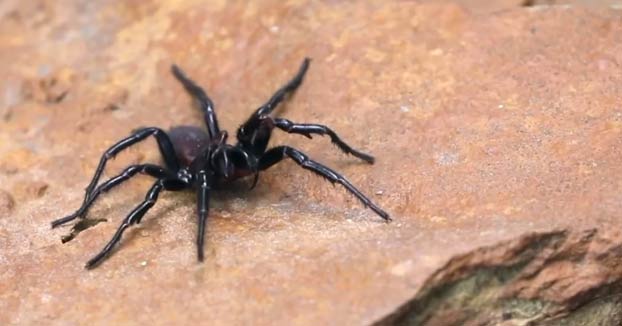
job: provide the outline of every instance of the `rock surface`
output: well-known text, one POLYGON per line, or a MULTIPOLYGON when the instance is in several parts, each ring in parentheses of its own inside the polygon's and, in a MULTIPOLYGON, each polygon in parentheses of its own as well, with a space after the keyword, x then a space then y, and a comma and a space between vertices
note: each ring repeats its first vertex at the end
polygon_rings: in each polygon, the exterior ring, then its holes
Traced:
POLYGON ((622 262, 619 258, 622 238, 622 231, 600 232, 594 229, 576 233, 555 231, 546 233, 525 235, 515 240, 476 250, 470 253, 453 258, 430 277, 414 299, 405 304, 393 313, 379 321, 376 325, 536 325, 622 325, 622 262))
MULTIPOLYGON (((221 1, 5 1, 0 3, 0 211, 0 325, 214 324, 362 325, 413 321, 424 325, 477 325, 485 323, 575 325, 600 314, 604 326, 619 322, 622 245, 622 43, 622 13, 617 2, 595 8, 567 6, 530 6, 520 1, 408 2, 264 1, 247 4, 221 1), (139 226, 128 232, 112 257, 94 271, 83 270, 83 264, 107 242, 125 214, 141 200, 151 181, 140 177, 105 196, 88 214, 96 222, 63 244, 72 227, 50 230, 49 221, 75 211, 103 150, 138 126, 200 124, 201 116, 168 70, 176 62, 204 87, 215 102, 222 127, 232 133, 241 121, 294 73, 304 55, 314 59, 303 86, 281 111, 289 120, 328 124, 352 145, 374 154, 378 163, 369 167, 341 154, 324 139, 276 134, 272 143, 288 143, 340 171, 393 216, 395 222, 386 225, 338 187, 332 187, 288 161, 262 174, 257 188, 249 192, 244 181, 212 196, 205 264, 196 264, 194 195, 167 192, 139 226)), ((148 141, 120 155, 108 168, 108 176, 132 163, 158 161, 154 142, 148 141)))

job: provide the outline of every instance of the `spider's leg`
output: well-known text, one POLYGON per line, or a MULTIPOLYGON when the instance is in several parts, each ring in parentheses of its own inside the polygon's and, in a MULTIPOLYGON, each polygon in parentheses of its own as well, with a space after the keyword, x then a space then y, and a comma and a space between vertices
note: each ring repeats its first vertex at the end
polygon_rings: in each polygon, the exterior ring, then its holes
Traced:
POLYGON ((287 83, 275 92, 269 100, 255 111, 247 120, 247 121, 238 128, 237 133, 238 145, 255 154, 259 155, 263 153, 267 147, 274 125, 265 119, 287 95, 293 93, 301 84, 309 66, 310 58, 305 58, 299 69, 298 73, 287 83))
POLYGON ((172 171, 179 171, 179 166, 173 145, 169 137, 162 129, 154 127, 149 127, 137 130, 130 136, 121 140, 111 147, 103 154, 93 177, 90 183, 85 190, 85 197, 83 203, 86 203, 103 172, 107 161, 115 156, 121 151, 153 135, 156 139, 161 153, 168 169, 172 171))
POLYGON ((289 133, 298 134, 311 138, 311 134, 328 135, 331 139, 332 143, 345 153, 350 154, 371 164, 374 164, 374 157, 368 154, 364 153, 352 148, 346 143, 338 137, 336 133, 326 126, 318 124, 303 124, 295 123, 289 120, 281 118, 274 118, 274 124, 276 127, 289 133))
POLYGON ((264 115, 269 115, 274 109, 288 94, 293 92, 300 86, 307 71, 310 63, 310 58, 305 58, 302 63, 297 73, 291 80, 276 91, 268 101, 259 108, 258 108, 253 116, 260 117, 264 115))
POLYGON ((206 221, 208 213, 209 207, 209 194, 211 182, 206 173, 202 171, 198 176, 199 187, 197 201, 198 225, 197 247, 198 261, 203 261, 204 255, 204 241, 206 221))
POLYGON ((102 260, 108 256, 115 245, 119 242, 124 231, 133 224, 137 223, 148 210, 154 205, 158 198, 159 193, 164 187, 165 180, 161 179, 156 181, 147 194, 145 200, 132 211, 123 221, 110 241, 106 245, 103 250, 90 260, 87 263, 85 267, 88 269, 92 268, 99 264, 102 260))
POLYGON ((72 214, 52 222, 52 228, 62 225, 79 217, 83 217, 91 206, 101 193, 106 192, 134 176, 139 173, 148 175, 158 179, 161 179, 167 177, 171 177, 171 173, 167 171, 163 168, 152 164, 143 164, 139 165, 132 165, 128 167, 120 174, 111 178, 100 185, 94 190, 78 210, 72 214))
POLYGON ((339 183, 349 192, 361 201, 365 207, 368 207, 381 217, 388 222, 392 220, 391 219, 388 214, 375 204, 355 187, 345 178, 335 171, 319 163, 312 160, 303 153, 296 149, 288 146, 278 146, 269 150, 260 158, 259 165, 259 170, 264 170, 281 161, 286 157, 290 158, 303 168, 311 171, 333 183, 339 183))
POLYGON ((197 84, 193 81, 176 65, 172 65, 171 70, 174 75, 183 85, 186 90, 195 98, 204 114, 205 123, 206 123, 210 139, 215 139, 219 136, 220 132, 213 102, 207 95, 205 91, 197 84))

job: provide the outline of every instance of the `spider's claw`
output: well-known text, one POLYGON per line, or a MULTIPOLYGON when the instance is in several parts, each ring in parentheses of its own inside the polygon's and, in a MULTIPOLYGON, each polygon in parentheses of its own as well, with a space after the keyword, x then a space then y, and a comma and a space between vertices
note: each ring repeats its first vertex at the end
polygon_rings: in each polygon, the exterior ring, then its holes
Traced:
POLYGON ((100 252, 86 263, 84 267, 89 270, 94 268, 95 267, 100 264, 103 259, 105 255, 104 255, 100 252))
POLYGON ((372 210, 380 216, 386 223, 390 223, 392 220, 388 213, 376 207, 371 206, 372 210))
POLYGON ((115 244, 120 240, 120 236, 122 232, 118 230, 117 232, 111 241, 106 245, 102 251, 101 251, 87 262, 85 265, 85 269, 92 269, 96 267, 102 263, 110 254, 115 244))
POLYGON ((87 262, 84 267, 88 270, 92 269, 98 265, 100 265, 99 264, 101 260, 98 256, 95 257, 87 262))
POLYGON ((351 154, 356 157, 364 161, 369 164, 373 165, 375 162, 375 158, 372 156, 368 154, 361 152, 353 152, 349 154, 351 154))

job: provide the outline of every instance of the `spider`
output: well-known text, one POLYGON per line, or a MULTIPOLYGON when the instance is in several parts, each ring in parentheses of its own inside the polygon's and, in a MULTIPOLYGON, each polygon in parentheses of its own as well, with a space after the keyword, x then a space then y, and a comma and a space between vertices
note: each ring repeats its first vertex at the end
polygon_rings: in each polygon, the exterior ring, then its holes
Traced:
POLYGON ((391 221, 389 215, 375 204, 345 178, 335 171, 311 159, 301 151, 289 146, 278 146, 267 149, 272 130, 278 128, 288 133, 297 134, 312 138, 312 134, 328 135, 333 143, 346 154, 350 154, 370 164, 374 163, 374 157, 352 148, 338 137, 336 133, 325 125, 296 123, 286 119, 271 116, 271 111, 301 85, 311 59, 305 58, 294 78, 277 90, 269 100, 257 109, 237 131, 237 145, 227 144, 228 133, 219 128, 213 103, 202 88, 193 81, 176 65, 171 66, 172 73, 185 89, 198 103, 203 113, 207 130, 193 126, 177 126, 167 132, 157 127, 139 128, 130 136, 121 140, 109 148, 102 156, 91 181, 85 190, 85 196, 81 207, 72 214, 51 222, 54 228, 78 218, 84 218, 89 208, 100 195, 138 174, 148 175, 156 179, 143 201, 127 215, 112 238, 98 254, 88 261, 85 267, 89 269, 101 263, 120 240, 124 231, 131 225, 140 223, 141 219, 156 202, 162 190, 177 191, 192 188, 197 193, 198 235, 196 240, 198 261, 203 261, 205 227, 209 204, 210 193, 215 185, 249 176, 254 177, 251 189, 257 184, 259 172, 267 169, 286 158, 290 158, 300 166, 324 178, 334 184, 338 183, 387 222, 391 221), (123 150, 150 137, 155 137, 164 161, 164 167, 153 164, 138 164, 129 166, 122 172, 96 187, 107 162, 123 150))

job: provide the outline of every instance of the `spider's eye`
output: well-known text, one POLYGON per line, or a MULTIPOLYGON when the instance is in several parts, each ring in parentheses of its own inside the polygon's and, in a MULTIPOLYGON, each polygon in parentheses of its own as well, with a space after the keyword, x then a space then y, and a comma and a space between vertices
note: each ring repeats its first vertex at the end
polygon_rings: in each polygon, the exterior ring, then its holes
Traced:
POLYGON ((249 138, 249 134, 248 136, 244 127, 240 127, 238 130, 237 134, 237 138, 240 140, 245 140, 249 138))

